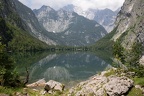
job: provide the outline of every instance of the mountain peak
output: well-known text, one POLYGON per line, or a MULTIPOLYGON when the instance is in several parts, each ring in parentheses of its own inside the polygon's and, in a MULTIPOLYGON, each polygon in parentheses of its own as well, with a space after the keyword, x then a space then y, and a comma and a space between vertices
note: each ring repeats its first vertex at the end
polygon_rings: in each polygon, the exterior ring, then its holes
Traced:
POLYGON ((43 5, 40 9, 41 10, 50 11, 54 10, 53 11, 55 10, 49 6, 43 5))
POLYGON ((62 9, 70 12, 74 11, 74 7, 76 7, 72 4, 68 4, 70 5, 67 5, 60 9, 62 9))
POLYGON ((84 17, 79 15, 72 11, 72 12, 65 10, 62 8, 56 11, 49 11, 38 9, 36 14, 36 11, 35 14, 37 17, 39 21, 45 29, 49 32, 53 32, 53 36, 55 36, 56 42, 59 44, 70 46, 81 46, 93 44, 99 39, 103 37, 103 36, 107 34, 106 30, 100 25, 95 21, 91 20, 88 19, 84 17))
POLYGON ((91 20, 93 20, 97 22, 101 25, 109 32, 113 29, 114 25, 114 22, 116 18, 117 14, 119 11, 112 11, 112 10, 107 8, 105 9, 96 9, 98 8, 94 9, 90 8, 86 10, 82 10, 84 9, 78 6, 75 6, 71 4, 70 4, 66 6, 65 6, 62 8, 61 9, 71 12, 73 12, 77 13, 77 14, 85 17, 91 20))

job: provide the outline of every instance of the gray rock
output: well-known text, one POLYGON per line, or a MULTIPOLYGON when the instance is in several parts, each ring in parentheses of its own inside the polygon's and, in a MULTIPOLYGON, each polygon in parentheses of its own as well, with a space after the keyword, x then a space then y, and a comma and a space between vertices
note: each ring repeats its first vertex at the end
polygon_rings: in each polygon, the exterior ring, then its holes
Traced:
POLYGON ((43 79, 42 79, 38 80, 38 81, 31 84, 25 85, 28 87, 36 87, 45 86, 46 81, 43 79))
MULTIPOLYGON (((65 86, 62 84, 53 80, 51 80, 47 82, 45 87, 48 86, 52 89, 50 90, 57 91, 61 91, 62 92, 63 91, 65 86)), ((48 89, 49 89, 49 88, 48 87, 48 89)))
POLYGON ((144 55, 140 58, 139 62, 143 67, 144 65, 144 55))
POLYGON ((135 85, 135 88, 140 89, 143 93, 144 91, 144 87, 142 87, 139 85, 135 85))
POLYGON ((90 96, 88 95, 97 96, 104 96, 108 94, 110 96, 121 96, 125 94, 125 93, 129 91, 129 90, 133 85, 133 81, 130 79, 124 76, 120 77, 116 76, 113 75, 113 76, 106 77, 104 74, 108 72, 109 72, 109 70, 107 71, 102 72, 102 74, 98 75, 95 76, 86 81, 84 81, 80 83, 76 86, 72 88, 69 90, 69 94, 74 94, 76 96, 90 96))
POLYGON ((128 91, 133 85, 133 81, 130 79, 126 77, 109 77, 109 82, 104 85, 104 87, 108 95, 109 94, 111 96, 116 96, 116 94, 121 95, 122 95, 127 92, 128 92, 128 91))

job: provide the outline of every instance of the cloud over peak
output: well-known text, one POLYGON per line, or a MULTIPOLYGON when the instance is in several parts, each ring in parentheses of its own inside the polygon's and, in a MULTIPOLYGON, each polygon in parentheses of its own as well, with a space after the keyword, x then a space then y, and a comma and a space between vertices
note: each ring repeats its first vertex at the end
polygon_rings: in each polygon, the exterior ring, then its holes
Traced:
POLYGON ((103 9, 108 8, 114 10, 115 10, 122 6, 122 5, 125 0, 18 0, 21 2, 32 9, 37 9, 41 7, 42 5, 46 5, 51 7, 57 10, 57 9, 62 8, 62 7, 67 5, 69 4, 73 4, 73 5, 81 7, 83 10, 87 10, 88 8, 97 9, 103 9))

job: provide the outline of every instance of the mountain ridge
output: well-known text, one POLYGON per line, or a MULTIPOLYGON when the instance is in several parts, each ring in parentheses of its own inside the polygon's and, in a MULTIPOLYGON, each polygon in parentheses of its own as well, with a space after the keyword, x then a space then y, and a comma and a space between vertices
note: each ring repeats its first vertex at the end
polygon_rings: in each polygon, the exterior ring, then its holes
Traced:
POLYGON ((103 49, 107 48, 107 45, 109 45, 108 48, 113 49, 113 53, 115 57, 119 59, 123 64, 128 64, 131 66, 138 66, 139 63, 140 65, 140 57, 141 59, 144 55, 144 28, 143 26, 144 22, 143 18, 144 14, 144 11, 142 10, 144 6, 143 7, 144 1, 142 0, 126 0, 124 3, 123 7, 122 7, 120 12, 118 14, 117 18, 115 22, 116 26, 113 31, 97 42, 96 41, 95 47, 98 48, 103 49))
POLYGON ((46 6, 44 7, 39 8, 41 9, 37 9, 33 10, 39 21, 46 29, 48 31, 54 33, 57 37, 57 42, 59 42, 59 44, 70 46, 83 46, 92 44, 102 37, 107 33, 104 28, 95 21, 91 20, 88 19, 82 16, 81 16, 74 12, 69 12, 62 9, 55 11, 57 10, 54 10, 48 6, 46 10, 46 6), (50 9, 52 10, 49 10, 50 9))
POLYGON ((120 8, 119 8, 115 11, 113 11, 107 8, 105 9, 90 9, 84 10, 81 8, 77 6, 75 6, 71 4, 67 5, 60 9, 63 9, 71 12, 75 12, 80 15, 85 17, 91 20, 94 20, 103 26, 107 31, 108 32, 112 31, 112 30, 114 27, 114 22, 116 18, 117 14, 120 10, 120 8))
POLYGON ((1 37, 2 41, 7 41, 3 43, 6 44, 9 50, 16 51, 33 50, 42 50, 48 48, 48 45, 45 43, 41 41, 36 38, 36 35, 30 33, 31 31, 29 27, 26 22, 25 23, 23 19, 22 19, 20 15, 17 11, 18 11, 16 7, 17 6, 16 3, 20 4, 22 6, 24 5, 19 2, 20 1, 14 0, 5 1, 7 0, 1 0, 0 3, 0 15, 1 23, 0 21, 1 25, 2 23, 3 29, 1 27, 1 37), (9 39, 10 38, 12 39, 9 39))

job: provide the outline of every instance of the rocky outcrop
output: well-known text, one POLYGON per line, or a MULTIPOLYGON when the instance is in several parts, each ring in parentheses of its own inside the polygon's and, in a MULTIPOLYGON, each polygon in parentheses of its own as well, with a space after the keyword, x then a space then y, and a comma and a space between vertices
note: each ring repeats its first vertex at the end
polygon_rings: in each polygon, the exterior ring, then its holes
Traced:
POLYGON ((143 67, 144 65, 144 55, 140 58, 139 62, 143 67))
MULTIPOLYGON (((26 87, 31 88, 37 88, 38 86, 38 89, 42 87, 45 89, 40 93, 42 94, 46 94, 47 93, 51 94, 55 94, 56 91, 63 92, 65 87, 64 84, 62 84, 56 81, 52 80, 50 80, 47 82, 43 79, 41 79, 31 84, 26 85, 26 87)), ((34 89, 32 90, 37 91, 38 91, 40 90, 34 89)))
POLYGON ((135 42, 139 42, 143 44, 144 46, 144 25, 143 27, 144 23, 144 18, 143 20, 144 12, 144 1, 142 0, 125 0, 123 7, 122 6, 121 10, 118 15, 115 24, 116 22, 116 28, 117 26, 116 33, 113 37, 112 39, 115 41, 118 40, 120 41, 122 46, 127 49, 131 49, 133 45, 135 42))
POLYGON ((107 94, 111 95, 109 96, 121 95, 125 94, 127 91, 128 93, 128 91, 133 85, 133 81, 132 80, 127 78, 128 77, 114 77, 116 76, 112 77, 114 76, 108 78, 109 80, 110 81, 106 84, 104 86, 107 94))
POLYGON ((25 85, 28 87, 36 87, 45 86, 46 81, 43 79, 42 79, 38 80, 38 81, 31 84, 25 85))
POLYGON ((109 72, 111 71, 103 72, 99 75, 97 75, 93 77, 86 81, 80 83, 76 86, 70 89, 69 92, 69 96, 90 96, 88 95, 97 96, 106 96, 104 95, 113 96, 119 96, 123 95, 128 92, 133 85, 133 81, 130 79, 124 76, 119 76, 113 75, 106 77, 108 76, 104 76, 109 72))
POLYGON ((45 88, 45 89, 47 92, 51 90, 52 91, 58 91, 62 92, 63 91, 65 86, 62 84, 53 80, 50 80, 50 81, 46 83, 45 88))
POLYGON ((140 89, 143 93, 144 95, 144 87, 139 85, 135 85, 135 88, 140 89))

